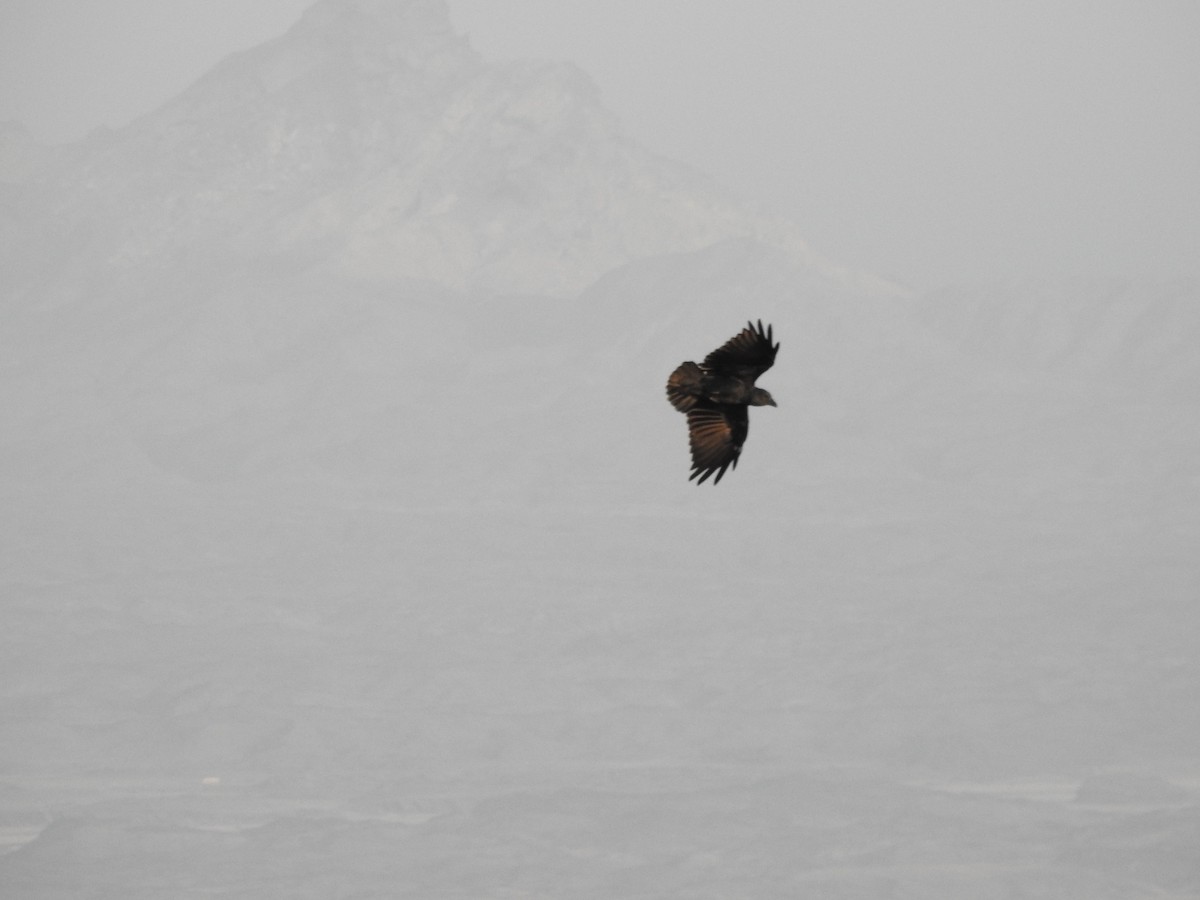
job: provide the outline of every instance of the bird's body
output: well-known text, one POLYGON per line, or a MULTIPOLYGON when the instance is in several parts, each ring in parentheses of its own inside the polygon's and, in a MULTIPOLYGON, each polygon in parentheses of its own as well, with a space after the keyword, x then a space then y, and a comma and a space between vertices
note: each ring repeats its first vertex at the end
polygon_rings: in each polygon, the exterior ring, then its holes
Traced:
POLYGON ((772 366, 780 344, 772 343, 773 333, 770 325, 764 330, 761 319, 756 326, 752 323, 721 347, 709 354, 701 364, 689 361, 680 365, 669 377, 666 390, 669 401, 678 411, 687 414, 692 461, 692 471, 689 480, 698 478, 697 485, 714 475, 713 484, 718 483, 728 467, 735 468, 748 432, 748 406, 776 406, 769 392, 755 385, 756 378, 772 366))

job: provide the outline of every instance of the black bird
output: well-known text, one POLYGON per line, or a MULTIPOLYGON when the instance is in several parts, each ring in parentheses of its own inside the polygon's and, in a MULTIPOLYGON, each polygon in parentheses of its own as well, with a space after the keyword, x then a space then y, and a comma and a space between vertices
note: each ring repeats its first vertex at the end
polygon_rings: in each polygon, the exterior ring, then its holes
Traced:
POLYGON ((773 334, 771 325, 764 329, 760 319, 756 326, 751 322, 737 335, 709 354, 702 363, 684 362, 669 377, 666 388, 668 399, 677 410, 687 414, 692 462, 690 480, 698 478, 699 485, 715 473, 713 484, 718 483, 728 468, 735 468, 748 432, 748 406, 777 406, 769 391, 755 386, 755 380, 772 366, 780 345, 772 342, 773 334))

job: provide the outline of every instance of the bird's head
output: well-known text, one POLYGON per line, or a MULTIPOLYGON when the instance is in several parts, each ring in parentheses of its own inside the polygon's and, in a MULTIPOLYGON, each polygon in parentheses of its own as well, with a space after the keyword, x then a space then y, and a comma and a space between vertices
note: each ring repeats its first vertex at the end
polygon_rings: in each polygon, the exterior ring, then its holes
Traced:
POLYGON ((764 389, 755 387, 751 395, 749 401, 749 405, 756 406, 771 406, 776 407, 777 405, 770 393, 764 389))

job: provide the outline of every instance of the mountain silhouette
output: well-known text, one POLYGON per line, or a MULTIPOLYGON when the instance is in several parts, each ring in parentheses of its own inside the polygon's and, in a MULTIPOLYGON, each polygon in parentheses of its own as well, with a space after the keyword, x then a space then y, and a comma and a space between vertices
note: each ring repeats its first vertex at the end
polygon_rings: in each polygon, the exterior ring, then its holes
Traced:
MULTIPOLYGON (((781 248, 822 277, 885 291, 889 286, 826 262, 810 251, 794 223, 738 204, 696 171, 657 156, 627 138, 584 72, 565 63, 484 62, 453 29, 442 0, 320 0, 282 37, 225 59, 181 95, 123 128, 93 134, 40 179, 51 245, 100 265, 126 269, 169 259, 271 256, 362 280, 425 279, 450 287, 495 293, 575 294, 618 265, 664 253, 686 253, 731 238, 753 238, 781 248)), ((52 270, 62 260, 35 247, 19 255, 52 270)))

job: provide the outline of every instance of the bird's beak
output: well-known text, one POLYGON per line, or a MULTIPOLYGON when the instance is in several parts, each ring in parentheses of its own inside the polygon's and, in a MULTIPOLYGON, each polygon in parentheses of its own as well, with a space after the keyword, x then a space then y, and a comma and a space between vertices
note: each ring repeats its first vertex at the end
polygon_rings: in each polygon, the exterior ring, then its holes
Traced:
POLYGON ((770 405, 773 407, 777 407, 778 405, 774 400, 773 398, 768 401, 768 405, 770 405))

